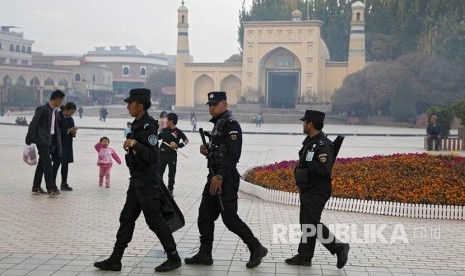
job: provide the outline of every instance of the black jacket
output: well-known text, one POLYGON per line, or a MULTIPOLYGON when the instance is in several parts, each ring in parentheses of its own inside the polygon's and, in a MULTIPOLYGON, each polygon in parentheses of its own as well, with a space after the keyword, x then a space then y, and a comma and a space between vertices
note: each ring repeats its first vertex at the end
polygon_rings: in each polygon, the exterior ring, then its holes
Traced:
POLYGON ((307 183, 297 183, 301 191, 313 188, 316 185, 331 185, 331 178, 332 168, 334 163, 332 142, 327 138, 323 132, 320 132, 319 134, 311 138, 307 136, 303 142, 303 146, 299 152, 299 163, 298 167, 302 168, 306 168, 308 175, 308 179, 307 183))
POLYGON ((134 139, 138 142, 128 152, 125 157, 128 168, 129 167, 131 178, 131 182, 136 186, 143 186, 147 184, 157 184, 157 169, 159 152, 157 135, 158 129, 158 122, 146 113, 138 120, 133 120, 130 139, 134 139))
MULTIPOLYGON (((25 141, 28 145, 32 143, 36 144, 38 146, 51 146, 51 125, 53 109, 48 102, 44 105, 40 106, 36 108, 34 115, 29 125, 28 130, 25 141)), ((55 129, 57 145, 57 149, 60 157, 61 155, 61 133, 60 129, 58 125, 58 115, 56 110, 56 114, 55 125, 55 129)))

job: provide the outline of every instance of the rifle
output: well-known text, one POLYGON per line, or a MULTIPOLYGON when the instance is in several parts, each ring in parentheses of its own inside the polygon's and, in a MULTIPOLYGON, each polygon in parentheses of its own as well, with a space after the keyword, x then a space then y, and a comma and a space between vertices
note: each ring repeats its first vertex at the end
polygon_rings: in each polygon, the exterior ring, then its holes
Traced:
MULTIPOLYGON (((221 191, 218 191, 216 194, 218 202, 218 207, 220 212, 222 212, 224 211, 224 207, 223 202, 221 196, 221 191)), ((204 133, 203 128, 199 128, 199 133, 201 137, 204 148, 205 146, 208 150, 208 145, 206 142, 205 135, 205 131, 204 133)), ((210 160, 209 156, 207 154, 207 166, 209 170, 209 172, 212 178, 214 175, 213 168, 211 167, 210 160)))
POLYGON ((338 135, 335 139, 332 144, 333 144, 334 153, 333 154, 333 163, 336 160, 338 153, 342 145, 343 141, 345 137, 340 135, 338 135))

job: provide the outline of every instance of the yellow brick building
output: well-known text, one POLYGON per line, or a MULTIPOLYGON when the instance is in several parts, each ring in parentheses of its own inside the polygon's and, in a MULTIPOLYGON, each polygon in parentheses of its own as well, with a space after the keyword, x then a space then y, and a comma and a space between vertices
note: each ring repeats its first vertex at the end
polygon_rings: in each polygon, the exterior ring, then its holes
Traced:
POLYGON ((176 108, 193 107, 204 104, 208 92, 215 90, 227 91, 228 103, 233 105, 243 101, 252 102, 261 102, 268 108, 285 108, 294 109, 299 102, 310 103, 329 104, 331 96, 336 88, 341 86, 344 78, 349 74, 363 69, 365 65, 365 39, 364 28, 365 24, 364 11, 365 5, 358 0, 352 6, 351 32, 349 46, 349 56, 347 62, 332 62, 327 47, 321 36, 322 21, 314 20, 302 20, 302 14, 299 10, 292 11, 292 21, 274 21, 244 22, 243 62, 209 63, 193 63, 189 62, 188 9, 183 4, 178 10, 178 31, 176 69, 176 108))

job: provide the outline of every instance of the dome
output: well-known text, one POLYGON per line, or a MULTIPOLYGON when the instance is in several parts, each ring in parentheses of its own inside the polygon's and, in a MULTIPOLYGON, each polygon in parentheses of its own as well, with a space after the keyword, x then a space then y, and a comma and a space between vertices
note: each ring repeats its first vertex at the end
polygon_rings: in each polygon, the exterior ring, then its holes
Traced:
POLYGON ((365 6, 365 4, 364 3, 360 1, 357 1, 353 3, 352 6, 353 7, 359 7, 364 8, 365 6))
POLYGON ((179 11, 177 12, 183 11, 187 12, 188 11, 187 7, 184 6, 184 1, 183 4, 179 7, 177 11, 179 11))
POLYGON ((291 13, 292 16, 292 20, 295 21, 300 21, 302 17, 302 12, 297 9, 295 10, 291 13))

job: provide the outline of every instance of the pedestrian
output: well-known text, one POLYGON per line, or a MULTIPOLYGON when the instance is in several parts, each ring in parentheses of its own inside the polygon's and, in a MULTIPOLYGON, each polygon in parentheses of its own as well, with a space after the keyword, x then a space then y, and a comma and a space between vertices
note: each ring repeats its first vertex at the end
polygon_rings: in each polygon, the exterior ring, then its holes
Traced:
POLYGON ((95 150, 98 152, 98 157, 97 166, 99 166, 99 183, 98 181, 99 186, 103 186, 103 181, 105 177, 106 188, 110 188, 110 172, 113 164, 112 159, 113 159, 119 164, 121 164, 121 160, 116 151, 108 146, 110 142, 109 138, 104 136, 100 138, 99 142, 94 145, 95 150))
POLYGON ((78 128, 75 125, 74 120, 72 117, 76 111, 76 105, 72 102, 68 102, 65 106, 61 106, 61 110, 57 114, 57 119, 61 134, 62 155, 58 162, 53 162, 53 178, 56 184, 56 179, 59 168, 61 164, 61 191, 73 191, 72 187, 69 186, 68 181, 68 175, 69 163, 74 162, 73 153, 73 141, 76 136, 78 128))
POLYGON ((37 107, 28 128, 28 130, 25 141, 28 146, 32 143, 36 144, 38 150, 39 160, 36 169, 33 182, 32 193, 37 195, 42 194, 47 194, 52 197, 60 194, 53 178, 52 163, 52 158, 56 163, 61 155, 61 137, 60 128, 58 127, 56 118, 57 116, 56 112, 58 107, 60 107, 65 96, 64 92, 60 90, 55 90, 52 93, 48 102, 44 105, 37 107), (45 180, 47 192, 44 191, 41 187, 41 183, 43 175, 45 180))
POLYGON ((168 177, 168 189, 172 196, 174 188, 176 171, 177 161, 177 149, 183 147, 187 145, 189 141, 184 132, 177 127, 178 118, 177 114, 173 113, 169 113, 167 116, 167 127, 162 130, 158 135, 158 139, 164 142, 160 144, 160 161, 158 170, 159 174, 162 179, 167 165, 169 170, 168 177))
POLYGON ((176 248, 176 244, 168 225, 163 217, 159 199, 160 189, 158 186, 161 182, 156 172, 158 163, 159 152, 158 147, 157 130, 158 126, 157 121, 147 114, 147 110, 151 107, 150 94, 150 90, 143 88, 139 88, 130 90, 130 96, 123 101, 128 103, 127 107, 130 115, 136 119, 132 122, 132 130, 131 137, 125 140, 123 148, 127 150, 126 158, 126 162, 130 172, 130 177, 129 188, 126 195, 126 202, 120 216, 120 223, 113 252, 109 258, 103 261, 94 263, 94 266, 104 270, 120 271, 122 266, 121 261, 124 251, 131 239, 134 231, 136 221, 142 210, 144 214, 146 223, 152 231, 156 234, 168 256, 168 260, 155 268, 156 272, 170 271, 180 267, 182 264, 176 248))
POLYGON ((257 127, 261 127, 262 122, 262 118, 260 113, 259 113, 255 116, 256 123, 256 127, 259 126, 257 127))
POLYGON ((106 122, 106 119, 108 115, 108 111, 106 107, 103 106, 101 109, 101 120, 104 122, 106 122))
POLYGON ((252 268, 260 265, 262 258, 266 256, 268 251, 259 241, 245 223, 237 214, 238 204, 238 198, 237 194, 240 180, 240 175, 236 167, 241 155, 242 145, 242 131, 238 122, 232 117, 232 113, 228 109, 226 92, 222 91, 208 93, 208 101, 209 111, 212 116, 211 122, 214 124, 213 130, 210 135, 210 141, 208 148, 202 144, 200 147, 200 153, 208 157, 209 168, 210 172, 207 177, 207 182, 203 190, 201 203, 199 209, 198 222, 197 222, 200 234, 200 248, 198 253, 192 257, 184 259, 186 264, 196 264, 213 265, 212 250, 214 235, 214 224, 220 214, 226 227, 232 232, 239 236, 248 247, 250 251, 250 258, 246 265, 247 268, 252 268))
POLYGON ((126 139, 130 137, 131 131, 131 122, 127 122, 127 125, 124 132, 124 138, 126 138, 126 139))
POLYGON ((165 128, 167 127, 167 115, 168 113, 166 111, 162 111, 159 116, 159 121, 158 119, 159 125, 159 132, 160 132, 165 128))
POLYGON ((84 111, 82 106, 81 105, 78 109, 79 118, 82 119, 83 111, 84 111))
POLYGON ((331 195, 331 176, 334 159, 334 153, 332 143, 326 136, 323 131, 325 113, 313 110, 307 110, 301 119, 303 122, 303 131, 307 136, 303 142, 303 146, 299 152, 299 162, 298 166, 295 170, 295 180, 300 192, 300 222, 303 234, 298 249, 298 254, 284 261, 288 264, 292 265, 311 266, 317 237, 326 249, 332 254, 337 254, 337 268, 341 269, 346 263, 348 259, 349 245, 350 244, 339 242, 324 224, 320 222, 322 212, 326 203, 331 195))
POLYGON ((192 130, 192 131, 196 131, 197 129, 197 120, 195 115, 194 115, 191 120, 192 130))
POLYGON ((432 116, 426 130, 427 134, 427 143, 428 151, 432 151, 433 149, 433 141, 434 143, 434 148, 435 152, 440 150, 441 136, 441 130, 442 132, 441 126, 437 121, 437 117, 436 115, 432 115, 432 116))

